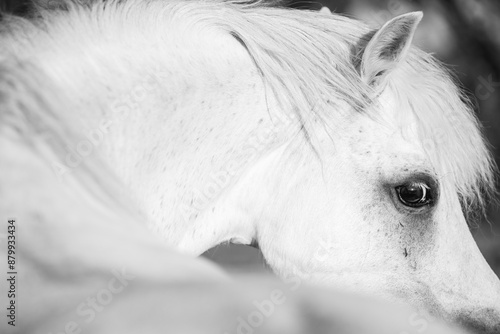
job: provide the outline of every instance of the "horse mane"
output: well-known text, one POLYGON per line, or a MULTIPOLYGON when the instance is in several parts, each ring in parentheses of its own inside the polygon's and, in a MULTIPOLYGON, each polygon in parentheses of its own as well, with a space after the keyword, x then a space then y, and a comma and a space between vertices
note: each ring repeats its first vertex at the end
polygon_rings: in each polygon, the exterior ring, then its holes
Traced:
MULTIPOLYGON (((337 15, 326 15, 315 12, 294 10, 275 7, 278 1, 229 1, 209 0, 205 1, 109 0, 62 0, 58 2, 38 0, 34 21, 12 19, 20 28, 11 29, 10 34, 20 34, 25 30, 46 30, 61 11, 68 11, 76 19, 95 26, 103 22, 118 25, 124 29, 140 30, 147 34, 175 28, 170 21, 180 18, 193 29, 216 29, 235 37, 248 51, 268 88, 272 91, 282 106, 303 123, 303 130, 314 137, 314 124, 319 120, 334 130, 337 116, 332 110, 347 105, 355 112, 368 113, 367 109, 375 102, 376 92, 361 80, 356 65, 359 61, 359 46, 366 43, 374 32, 360 22, 337 15)), ((394 91, 401 105, 401 119, 405 120, 405 113, 413 113, 417 119, 420 139, 434 168, 450 182, 461 199, 465 213, 473 212, 477 205, 484 209, 488 196, 494 193, 494 176, 495 166, 481 133, 480 127, 470 102, 456 85, 445 67, 431 56, 413 48, 407 60, 388 76, 386 85, 394 91)), ((43 115, 38 115, 41 122, 37 126, 51 133, 57 133, 59 127, 66 126, 67 122, 45 122, 43 115)), ((6 93, 0 86, 0 94, 16 94, 12 90, 6 93)), ((401 127, 403 134, 407 128, 402 120, 401 127)), ((7 115, 2 111, 0 119, 4 119, 7 115)), ((68 33, 72 34, 73 28, 68 26, 68 33)), ((11 71, 4 66, 0 71, 11 71)))

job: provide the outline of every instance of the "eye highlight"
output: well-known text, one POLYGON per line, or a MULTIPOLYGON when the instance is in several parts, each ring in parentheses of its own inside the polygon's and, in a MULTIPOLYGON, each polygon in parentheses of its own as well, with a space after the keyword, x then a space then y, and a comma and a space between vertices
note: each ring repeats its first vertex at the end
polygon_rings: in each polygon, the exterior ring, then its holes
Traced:
POLYGON ((404 205, 409 207, 416 208, 422 207, 433 203, 433 199, 431 187, 427 183, 423 182, 411 182, 400 186, 398 186, 395 188, 399 201, 404 205))

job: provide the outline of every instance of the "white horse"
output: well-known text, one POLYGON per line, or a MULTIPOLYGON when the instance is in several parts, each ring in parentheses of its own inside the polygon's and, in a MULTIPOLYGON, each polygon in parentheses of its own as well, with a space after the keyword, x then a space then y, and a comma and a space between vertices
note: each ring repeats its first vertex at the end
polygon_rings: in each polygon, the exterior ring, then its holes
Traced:
POLYGON ((220 277, 215 269, 190 260, 173 280, 170 268, 182 268, 183 258, 161 250, 160 243, 194 256, 225 241, 258 246, 273 270, 287 282, 303 282, 375 294, 390 300, 401 301, 485 333, 500 332, 500 282, 481 255, 468 230, 466 215, 480 211, 493 184, 493 164, 470 107, 442 66, 430 56, 409 46, 422 13, 410 13, 393 19, 375 32, 356 21, 332 14, 272 8, 261 3, 247 4, 212 1, 169 2, 130 0, 58 5, 59 10, 41 11, 31 20, 8 18, 2 25, 0 65, 1 218, 14 217, 19 223, 20 245, 26 268, 45 290, 32 298, 48 301, 55 309, 39 309, 36 303, 24 306, 34 321, 68 308, 56 305, 63 295, 74 293, 55 286, 67 278, 78 280, 85 268, 130 267, 157 282, 169 276, 169 282, 212 271, 203 277, 220 277), (135 222, 142 221, 161 238, 161 243, 135 222))

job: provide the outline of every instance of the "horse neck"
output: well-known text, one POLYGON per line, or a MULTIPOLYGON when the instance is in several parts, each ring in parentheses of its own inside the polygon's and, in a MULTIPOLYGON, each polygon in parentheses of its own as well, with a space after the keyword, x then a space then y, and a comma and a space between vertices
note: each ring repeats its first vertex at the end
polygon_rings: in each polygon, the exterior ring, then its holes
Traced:
MULTIPOLYGON (((81 32, 61 31, 61 36, 52 36, 66 48, 41 52, 40 62, 58 85, 58 89, 74 103, 68 109, 75 110, 80 119, 83 136, 94 140, 93 154, 99 155, 127 186, 149 219, 149 225, 170 244, 192 254, 197 254, 225 240, 237 239, 244 243, 251 243, 254 232, 254 215, 258 208, 244 209, 251 207, 252 199, 247 196, 246 184, 258 189, 259 181, 255 171, 262 171, 268 160, 264 159, 286 139, 283 134, 291 129, 290 121, 279 117, 278 107, 272 96, 266 93, 262 80, 246 49, 229 34, 210 29, 180 33, 190 29, 168 27, 164 30, 149 35, 117 36, 105 38, 105 34, 87 35, 81 32)), ((78 155, 78 142, 74 142, 72 154, 78 155)))

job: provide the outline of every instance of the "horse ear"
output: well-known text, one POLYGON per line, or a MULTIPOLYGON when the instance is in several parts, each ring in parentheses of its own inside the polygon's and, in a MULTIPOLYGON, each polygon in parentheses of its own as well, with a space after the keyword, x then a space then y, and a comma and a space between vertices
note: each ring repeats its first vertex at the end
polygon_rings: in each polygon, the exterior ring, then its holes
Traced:
POLYGON ((368 84, 374 86, 392 69, 404 58, 408 52, 416 29, 423 16, 423 12, 413 12, 398 16, 389 21, 378 30, 365 47, 362 58, 360 68, 361 78, 368 84))
POLYGON ((325 14, 332 14, 330 9, 328 7, 324 6, 319 10, 320 13, 325 14))

